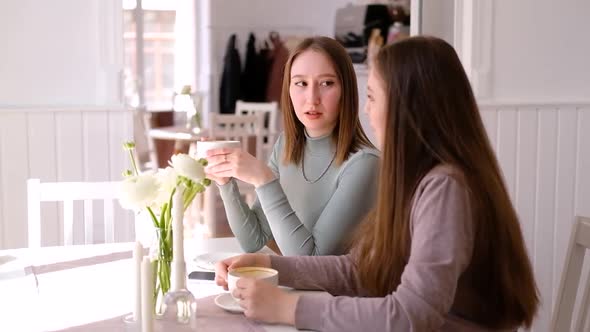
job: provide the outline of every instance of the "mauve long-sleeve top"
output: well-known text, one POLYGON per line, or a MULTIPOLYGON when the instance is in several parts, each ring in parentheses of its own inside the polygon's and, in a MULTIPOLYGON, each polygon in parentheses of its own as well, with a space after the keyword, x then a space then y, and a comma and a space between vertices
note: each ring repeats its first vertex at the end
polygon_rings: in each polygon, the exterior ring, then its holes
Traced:
POLYGON ((466 307, 476 296, 463 275, 470 261, 474 242, 474 224, 467 189, 460 174, 445 166, 438 166, 431 170, 421 181, 414 196, 411 211, 411 255, 401 277, 401 282, 396 291, 384 297, 366 297, 359 283, 351 255, 314 257, 287 257, 271 256, 272 267, 278 270, 281 284, 295 288, 324 290, 331 294, 311 295, 302 295, 297 303, 295 319, 295 326, 300 329, 309 329, 321 331, 417 331, 460 331, 481 332, 490 330, 467 320, 461 313, 470 312, 466 307))

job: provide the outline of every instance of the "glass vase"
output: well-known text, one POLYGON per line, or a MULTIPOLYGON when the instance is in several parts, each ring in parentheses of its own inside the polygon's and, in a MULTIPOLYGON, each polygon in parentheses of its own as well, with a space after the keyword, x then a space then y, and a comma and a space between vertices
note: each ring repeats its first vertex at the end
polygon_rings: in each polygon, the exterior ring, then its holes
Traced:
POLYGON ((155 275, 154 280, 154 302, 155 306, 154 310, 156 318, 160 317, 163 313, 164 296, 169 290, 171 286, 171 268, 173 252, 172 245, 173 243, 172 238, 173 236, 171 228, 156 228, 154 239, 150 248, 150 254, 151 258, 154 263, 154 271, 155 275))

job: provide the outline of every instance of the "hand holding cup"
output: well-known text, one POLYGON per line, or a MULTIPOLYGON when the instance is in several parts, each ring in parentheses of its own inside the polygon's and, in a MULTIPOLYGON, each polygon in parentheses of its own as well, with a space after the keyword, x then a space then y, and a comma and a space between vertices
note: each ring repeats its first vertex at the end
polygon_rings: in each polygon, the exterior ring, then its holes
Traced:
POLYGON ((215 278, 216 284, 222 287, 226 290, 228 290, 228 271, 231 270, 242 267, 258 267, 271 268, 271 263, 270 256, 265 254, 245 254, 231 257, 216 263, 215 268, 216 276, 215 278))

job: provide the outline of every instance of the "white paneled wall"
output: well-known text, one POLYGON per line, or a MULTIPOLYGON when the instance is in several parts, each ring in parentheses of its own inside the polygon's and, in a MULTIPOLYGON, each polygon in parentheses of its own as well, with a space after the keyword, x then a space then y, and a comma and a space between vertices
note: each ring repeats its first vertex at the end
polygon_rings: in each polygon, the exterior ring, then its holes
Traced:
MULTIPOLYGON (((128 167, 128 156, 122 149, 122 142, 132 139, 132 113, 121 109, 113 110, 94 109, 85 111, 73 110, 27 110, 20 109, 12 111, 0 109, 0 249, 22 247, 27 246, 26 178, 39 178, 43 181, 99 181, 120 180, 122 171, 128 167)), ((62 212, 57 203, 42 203, 42 245, 54 245, 62 241, 62 212)), ((116 228, 116 240, 133 240, 133 216, 128 212, 123 210, 116 204, 116 221, 122 221, 116 228)), ((74 240, 83 239, 83 224, 74 225, 74 240)), ((102 223, 96 223, 94 234, 98 236, 95 242, 102 242, 103 227, 102 223)), ((83 221, 83 208, 81 204, 75 207, 75 220, 83 221)), ((102 220, 102 215, 95 215, 96 220, 102 220)))
POLYGON ((481 105, 481 114, 500 163, 513 201, 519 215, 529 254, 533 263, 535 275, 542 298, 542 306, 534 325, 534 331, 549 331, 550 317, 560 278, 574 215, 583 215, 590 216, 590 104, 534 105, 521 105, 481 105))

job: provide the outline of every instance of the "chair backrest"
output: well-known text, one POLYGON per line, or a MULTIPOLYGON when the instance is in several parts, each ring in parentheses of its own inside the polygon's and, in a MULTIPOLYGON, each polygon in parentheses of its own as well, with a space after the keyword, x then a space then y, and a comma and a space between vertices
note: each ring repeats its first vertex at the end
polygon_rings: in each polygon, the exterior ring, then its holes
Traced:
POLYGON ((265 119, 265 125, 260 132, 263 136, 261 151, 263 155, 257 154, 257 158, 266 159, 272 150, 279 133, 279 110, 277 101, 269 102, 246 102, 239 100, 236 102, 235 115, 250 115, 262 113, 265 119))
POLYGON ((572 317, 584 261, 586 250, 590 248, 590 218, 586 217, 577 217, 571 233, 570 240, 561 278, 558 294, 553 312, 551 331, 581 331, 584 329, 590 302, 590 278, 585 282, 575 327, 575 329, 571 330, 572 317))
POLYGON ((154 140, 149 134, 149 133, 152 128, 152 113, 147 111, 145 108, 139 108, 134 110, 134 140, 136 144, 137 157, 139 162, 138 164, 143 171, 149 169, 158 170, 158 158, 157 151, 154 140))
POLYGON ((104 237, 105 243, 115 242, 114 207, 113 201, 118 199, 120 195, 120 182, 47 182, 41 183, 39 179, 28 179, 27 183, 28 197, 28 247, 41 247, 41 202, 63 202, 63 237, 65 245, 73 245, 74 201, 83 201, 84 213, 84 238, 86 244, 94 243, 94 224, 93 201, 103 200, 104 230, 104 237))
POLYGON ((256 154, 258 154, 262 148, 263 135, 261 133, 264 123, 264 115, 261 113, 249 115, 236 115, 212 113, 210 116, 210 136, 216 139, 233 140, 237 140, 241 141, 243 149, 247 151, 249 150, 248 142, 251 137, 256 138, 256 154))

